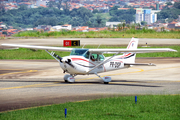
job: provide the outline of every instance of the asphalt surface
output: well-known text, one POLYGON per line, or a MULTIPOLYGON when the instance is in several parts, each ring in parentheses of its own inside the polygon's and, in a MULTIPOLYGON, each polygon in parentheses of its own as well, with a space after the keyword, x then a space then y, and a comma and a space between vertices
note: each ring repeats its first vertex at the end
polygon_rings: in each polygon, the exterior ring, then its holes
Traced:
MULTIPOLYGON (((113 96, 129 95, 166 94, 180 94, 180 73, 179 75, 180 67, 180 58, 142 58, 140 59, 136 59, 136 63, 154 63, 158 66, 152 66, 148 67, 142 66, 135 66, 129 69, 125 69, 109 72, 102 73, 98 75, 105 76, 111 76, 112 80, 109 85, 104 84, 98 77, 94 75, 86 76, 76 76, 76 82, 72 84, 64 82, 63 78, 64 74, 59 65, 55 60, 0 60, 0 112, 5 111, 36 106, 47 105, 76 101, 86 100, 99 98, 113 96)), ((33 45, 62 46, 64 40, 81 40, 81 45, 95 44, 116 45, 127 45, 131 39, 123 38, 88 38, 90 39, 82 38, 62 38, 54 39, 50 39, 12 39, 0 40, 0 44, 4 43, 15 44, 20 44, 33 45)), ((145 46, 146 42, 150 45, 180 45, 180 39, 139 39, 139 44, 145 46)), ((1 49, 5 47, 0 46, 0 50, 1 49)))
POLYGON ((58 62, 51 60, 0 60, 0 111, 4 111, 35 106, 48 105, 50 104, 61 103, 93 99, 112 96, 130 95, 163 94, 180 94, 180 73, 179 75, 180 68, 180 58, 157 58, 159 59, 151 58, 146 58, 142 59, 137 59, 136 62, 140 63, 154 63, 158 66, 152 66, 148 67, 142 66, 135 66, 129 69, 125 69, 109 72, 101 73, 100 76, 112 76, 112 81, 109 85, 104 84, 96 75, 76 76, 76 82, 71 84, 72 83, 64 83, 63 76, 65 75, 59 66, 58 62))

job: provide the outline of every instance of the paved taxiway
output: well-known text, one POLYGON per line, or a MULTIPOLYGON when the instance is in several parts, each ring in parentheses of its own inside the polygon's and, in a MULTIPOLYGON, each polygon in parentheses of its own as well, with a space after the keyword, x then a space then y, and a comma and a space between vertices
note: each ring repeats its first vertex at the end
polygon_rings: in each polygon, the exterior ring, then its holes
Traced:
POLYGON ((104 84, 98 77, 94 75, 84 76, 76 76, 76 82, 72 84, 68 83, 64 83, 63 76, 64 76, 63 72, 59 66, 58 62, 54 60, 0 60, 0 111, 10 110, 13 109, 33 106, 44 105, 56 103, 62 103, 70 101, 77 101, 97 98, 109 96, 122 95, 128 95, 151 94, 180 94, 180 73, 179 75, 180 67, 180 58, 146 58, 142 59, 137 59, 136 62, 140 63, 149 63, 151 62, 157 64, 157 66, 152 66, 148 67, 144 66, 135 66, 131 68, 108 72, 99 74, 102 76, 112 76, 112 81, 109 85, 104 84))

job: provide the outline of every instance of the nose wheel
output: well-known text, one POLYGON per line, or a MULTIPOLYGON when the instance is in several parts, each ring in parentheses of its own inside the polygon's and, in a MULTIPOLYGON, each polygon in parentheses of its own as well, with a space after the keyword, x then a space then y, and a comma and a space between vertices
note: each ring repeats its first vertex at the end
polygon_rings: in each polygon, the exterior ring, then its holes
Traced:
POLYGON ((71 75, 67 74, 64 76, 64 80, 67 84, 67 82, 71 83, 75 82, 75 78, 71 75))

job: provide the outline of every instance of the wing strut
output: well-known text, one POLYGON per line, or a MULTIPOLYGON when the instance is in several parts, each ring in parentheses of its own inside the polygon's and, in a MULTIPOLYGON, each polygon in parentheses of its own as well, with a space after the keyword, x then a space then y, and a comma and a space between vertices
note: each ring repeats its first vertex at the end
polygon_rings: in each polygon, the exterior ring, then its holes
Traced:
POLYGON ((119 52, 117 53, 111 57, 104 61, 99 64, 87 72, 88 73, 95 69, 103 64, 107 62, 118 54, 119 54, 119 52))
POLYGON ((48 50, 44 50, 49 54, 59 62, 60 61, 61 63, 62 58, 54 53, 55 52, 51 52, 51 54, 48 50))

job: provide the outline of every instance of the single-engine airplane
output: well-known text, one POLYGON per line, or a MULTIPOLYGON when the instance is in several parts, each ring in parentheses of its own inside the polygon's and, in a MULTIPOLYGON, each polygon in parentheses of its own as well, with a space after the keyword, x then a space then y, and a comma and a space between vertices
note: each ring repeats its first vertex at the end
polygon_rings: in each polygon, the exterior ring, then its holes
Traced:
POLYGON ((100 73, 115 70, 126 68, 136 65, 151 66, 155 66, 155 64, 149 63, 148 64, 144 63, 135 63, 136 52, 137 53, 143 53, 160 52, 164 52, 173 51, 177 52, 178 51, 168 48, 158 48, 146 49, 148 48, 141 49, 137 49, 138 45, 138 39, 136 38, 132 38, 129 43, 126 49, 87 49, 81 48, 83 49, 77 48, 71 48, 59 47, 39 46, 28 45, 8 44, 2 44, 2 46, 6 46, 24 48, 36 49, 40 49, 44 50, 57 60, 59 63, 61 68, 63 69, 64 73, 69 73, 64 76, 65 83, 66 82, 75 82, 75 78, 73 78, 77 75, 85 75, 94 74, 96 75, 103 80, 104 84, 108 84, 111 80, 111 77, 107 76, 102 78, 102 77, 97 74, 100 73), (50 53, 48 50, 57 51, 67 51, 71 52, 70 55, 71 56, 61 57, 53 52, 50 53), (114 55, 110 57, 105 57, 103 54, 105 53, 113 53, 114 55), (123 55, 117 55, 121 53, 123 53, 123 55))

